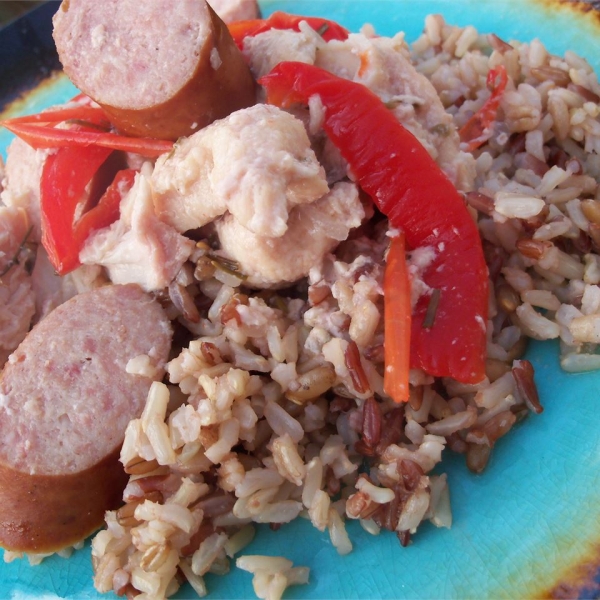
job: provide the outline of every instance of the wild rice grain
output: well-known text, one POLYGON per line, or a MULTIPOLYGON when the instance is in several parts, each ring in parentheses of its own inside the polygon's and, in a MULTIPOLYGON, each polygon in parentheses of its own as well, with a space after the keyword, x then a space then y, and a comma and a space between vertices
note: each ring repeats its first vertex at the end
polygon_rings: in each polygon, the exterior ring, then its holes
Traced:
POLYGON ((534 370, 532 364, 526 360, 519 360, 514 363, 512 371, 518 393, 521 398, 532 412, 539 414, 543 411, 543 407, 541 406, 536 386, 534 380, 534 370))
POLYGON ((470 443, 467 448, 466 459, 467 468, 474 473, 479 474, 483 472, 489 461, 491 451, 491 447, 487 445, 470 443))

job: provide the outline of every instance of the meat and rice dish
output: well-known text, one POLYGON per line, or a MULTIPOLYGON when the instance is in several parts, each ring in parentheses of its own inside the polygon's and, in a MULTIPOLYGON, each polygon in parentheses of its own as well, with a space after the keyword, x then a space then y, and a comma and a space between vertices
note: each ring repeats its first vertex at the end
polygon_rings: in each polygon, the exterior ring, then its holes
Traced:
POLYGON ((287 587, 308 582, 309 570, 284 558, 247 555, 257 523, 275 528, 300 516, 328 535, 341 555, 353 549, 344 521, 355 518, 367 532, 395 531, 401 545, 417 542, 420 523, 451 527, 450 494, 443 468, 431 473, 448 452, 462 453, 471 472, 482 473, 498 440, 527 415, 543 413, 531 364, 525 357, 528 339, 560 339, 561 365, 567 372, 599 369, 600 317, 600 87, 590 66, 577 55, 552 56, 538 40, 523 44, 447 24, 441 15, 427 16, 423 34, 409 47, 402 34, 380 38, 369 24, 353 34, 332 21, 277 13, 262 20, 254 3, 171 1, 159 40, 149 24, 165 13, 165 2, 65 0, 54 17, 54 36, 64 70, 82 93, 65 105, 2 123, 17 135, 9 147, 0 196, 0 357, 0 541, 6 561, 27 557, 34 564, 55 551, 67 557, 91 532, 95 588, 130 598, 166 598, 187 581, 200 596, 206 595, 205 573, 226 574, 234 565, 251 572, 258 597, 278 599, 287 587))

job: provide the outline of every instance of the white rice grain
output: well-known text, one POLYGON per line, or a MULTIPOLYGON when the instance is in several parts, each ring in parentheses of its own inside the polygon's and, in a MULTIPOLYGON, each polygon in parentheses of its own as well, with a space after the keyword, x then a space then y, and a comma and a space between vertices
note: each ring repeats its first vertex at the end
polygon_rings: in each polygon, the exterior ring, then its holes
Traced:
POLYGON ((306 475, 304 483, 304 487, 302 493, 302 501, 305 507, 308 508, 312 505, 314 497, 317 491, 321 489, 323 477, 323 463, 318 455, 309 461, 306 467, 306 475))
POLYGON ((409 531, 414 532, 421 521, 424 517, 429 507, 430 501, 430 494, 425 490, 418 490, 411 495, 405 503, 399 518, 396 531, 409 531))
POLYGON ((277 487, 283 483, 284 479, 275 469, 263 468, 256 468, 247 471, 242 482, 235 487, 235 493, 238 498, 242 498, 247 497, 262 489, 277 487))
POLYGON ((313 526, 320 531, 325 531, 329 521, 329 512, 331 504, 329 495, 324 490, 317 490, 313 496, 310 506, 308 508, 308 514, 313 526))
POLYGON ((295 443, 299 443, 304 436, 304 431, 301 424, 293 417, 280 405, 275 402, 268 402, 265 407, 264 415, 272 429, 277 435, 282 436, 287 434, 295 443))
POLYGON ((384 504, 390 502, 394 499, 395 495, 394 491, 388 488, 376 486, 365 478, 363 477, 359 477, 355 485, 358 490, 369 496, 372 501, 380 504, 384 504))
POLYGON ((329 511, 329 519, 328 526, 331 542, 341 556, 348 554, 352 551, 352 544, 348 536, 344 522, 336 510, 332 507, 329 511))
POLYGON ((477 410, 472 406, 468 406, 465 410, 428 424, 425 429, 431 434, 443 436, 447 436, 460 430, 471 427, 475 422, 477 418, 477 410))
POLYGON ((540 197, 544 197, 553 190, 568 179, 570 175, 567 171, 555 165, 548 170, 544 175, 541 182, 536 191, 540 197))
POLYGON ((569 354, 562 356, 560 360, 561 368, 568 372, 575 373, 593 371, 600 369, 600 355, 594 354, 588 354, 584 353, 580 354, 574 353, 569 353, 569 354))
POLYGON ((559 309, 561 303, 553 293, 547 290, 526 290, 521 293, 521 298, 523 302, 531 304, 533 306, 550 310, 555 311, 559 309))
POLYGON ((508 372, 488 386, 477 392, 475 396, 475 403, 480 407, 489 409, 493 407, 507 396, 513 392, 515 383, 511 372, 508 372))
POLYGON ((272 574, 279 572, 285 572, 293 567, 293 562, 281 556, 247 555, 236 558, 236 566, 243 570, 251 573, 255 573, 260 570, 272 574))
POLYGON ((494 200, 494 205, 496 212, 505 217, 510 218, 528 219, 538 215, 544 207, 545 203, 543 199, 515 193, 501 191, 496 193, 494 200))
POLYGON ((581 301, 581 310, 584 315, 591 315, 595 313, 600 313, 600 287, 597 285, 592 285, 586 284, 585 286, 583 295, 581 301))
POLYGON ((238 531, 233 534, 225 543, 224 548, 226 555, 232 558, 245 547, 251 543, 255 536, 256 530, 254 526, 250 524, 244 526, 238 531))
POLYGON ((187 560, 183 559, 179 563, 179 567, 183 573, 186 579, 191 586, 199 597, 204 597, 209 593, 204 582, 203 578, 199 576, 194 573, 190 564, 187 560))
POLYGON ((306 467, 298 451, 297 445, 288 433, 286 433, 272 441, 272 452, 275 465, 278 471, 283 477, 297 486, 301 486, 306 473, 306 467))
POLYGON ((268 504, 257 514, 253 516, 253 520, 259 523, 287 523, 295 519, 299 515, 303 505, 299 502, 292 500, 284 500, 273 504, 268 504))
POLYGON ((202 576, 208 572, 212 564, 223 549, 228 539, 226 533, 214 533, 207 537, 199 546, 192 556, 191 565, 192 570, 197 576, 202 576))
POLYGON ((574 318, 569 325, 569 329, 576 342, 583 343, 600 343, 600 314, 592 314, 574 318))
POLYGON ((147 500, 137 506, 134 513, 135 518, 139 521, 154 521, 166 523, 174 526, 186 533, 191 533, 194 527, 195 523, 194 517, 188 508, 175 504, 163 505, 147 500))
POLYGON ((556 323, 543 316, 539 313, 528 303, 524 303, 517 307, 516 312, 522 325, 538 339, 553 339, 559 337, 560 332, 559 327, 556 323))
POLYGON ((232 447, 239 442, 239 422, 233 418, 223 422, 219 426, 219 440, 205 450, 205 457, 215 464, 220 463, 226 455, 230 452, 232 447))

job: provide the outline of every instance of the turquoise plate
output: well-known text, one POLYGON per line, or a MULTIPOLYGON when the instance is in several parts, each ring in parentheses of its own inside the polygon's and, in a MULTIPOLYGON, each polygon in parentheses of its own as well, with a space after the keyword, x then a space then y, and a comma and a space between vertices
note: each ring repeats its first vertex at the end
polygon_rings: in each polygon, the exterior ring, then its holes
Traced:
MULTIPOLYGON (((395 535, 368 536, 355 522, 348 525, 355 551, 347 557, 339 557, 326 537, 303 522, 292 523, 275 532, 263 527, 247 552, 285 556, 297 564, 311 567, 310 585, 288 589, 285 598, 491 598, 600 597, 600 436, 598 394, 600 374, 567 375, 559 369, 556 345, 534 343, 530 351, 545 412, 526 420, 497 445, 488 469, 479 477, 467 472, 462 457, 448 457, 446 468, 449 476, 454 519, 451 531, 423 525, 409 547, 401 548, 395 535)), ((464 26, 470 23, 483 32, 494 32, 506 39, 530 40, 538 36, 552 52, 577 51, 600 70, 600 16, 585 3, 554 0, 313 0, 261 2, 264 15, 276 10, 333 18, 355 32, 364 22, 371 22, 382 35, 404 30, 409 40, 415 40, 422 28, 426 13, 441 12, 449 22, 464 26)), ((55 557, 32 569, 24 560, 0 565, 0 597, 18 600, 26 598, 94 598, 89 545, 67 560, 55 557)), ((74 88, 58 77, 10 107, 8 112, 29 111, 69 98, 74 88)), ((251 576, 235 569, 225 577, 207 576, 207 584, 212 598, 252 598, 251 576)), ((186 587, 175 597, 190 598, 195 595, 186 587)), ((1 137, 0 146, 3 151, 8 138, 1 137)))

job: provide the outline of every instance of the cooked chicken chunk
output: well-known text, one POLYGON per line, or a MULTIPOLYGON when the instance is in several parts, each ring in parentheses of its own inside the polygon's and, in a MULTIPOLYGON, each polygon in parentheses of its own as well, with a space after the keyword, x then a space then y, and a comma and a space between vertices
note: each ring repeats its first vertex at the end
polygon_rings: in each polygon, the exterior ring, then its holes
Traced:
POLYGON ((191 240, 181 235, 170 226, 158 219, 154 212, 148 169, 144 168, 136 177, 134 185, 122 202, 120 219, 108 227, 100 230, 90 237, 80 253, 80 259, 83 264, 106 266, 112 283, 136 283, 147 291, 160 290, 169 284, 192 252, 194 245, 191 240))
POLYGON ((3 274, 0 278, 0 366, 4 364, 9 356, 25 337, 29 329, 35 309, 34 295, 32 289, 31 278, 23 266, 14 259, 28 232, 30 224, 27 214, 24 209, 15 207, 0 207, 0 270, 3 274))
POLYGON ((270 238, 257 235, 246 228, 229 214, 216 222, 216 227, 222 248, 228 256, 237 261, 241 269, 248 277, 245 284, 260 288, 282 287, 307 275, 312 267, 318 265, 325 255, 337 246, 339 242, 346 239, 350 230, 359 226, 365 214, 355 185, 350 183, 337 183, 330 193, 313 203, 296 207, 290 212, 287 232, 280 238, 270 238))
POLYGON ((251 71, 257 79, 270 72, 275 65, 284 61, 295 61, 314 64, 316 58, 317 42, 315 36, 319 37, 324 45, 323 41, 313 29, 298 32, 289 30, 270 30, 254 36, 247 37, 244 41, 244 47, 243 51, 248 60, 251 71))
POLYGON ((279 237, 287 231, 288 212, 296 205, 313 202, 329 191, 324 171, 317 161, 302 123, 291 115, 273 106, 258 105, 236 112, 178 143, 173 153, 158 159, 151 181, 153 187, 156 212, 164 222, 183 232, 200 227, 228 212, 249 231, 260 236, 279 237))

